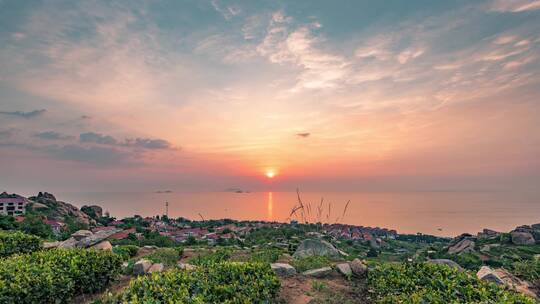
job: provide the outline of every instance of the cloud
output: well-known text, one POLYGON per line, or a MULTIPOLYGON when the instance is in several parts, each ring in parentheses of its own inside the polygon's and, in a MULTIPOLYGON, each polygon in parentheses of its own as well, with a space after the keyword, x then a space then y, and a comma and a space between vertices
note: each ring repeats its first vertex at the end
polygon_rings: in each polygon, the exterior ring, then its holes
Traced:
POLYGON ((305 132, 307 133, 297 133, 296 135, 299 137, 306 138, 310 136, 312 134, 305 132))
POLYGON ((130 146, 143 148, 150 149, 170 149, 171 145, 168 141, 160 139, 138 138, 137 138, 133 140, 126 140, 126 145, 130 146))
POLYGON ((79 137, 80 137, 80 141, 84 143, 94 143, 108 145, 117 145, 118 141, 114 138, 111 136, 92 132, 88 132, 86 133, 81 133, 79 137))
POLYGON ((213 8, 218 12, 227 20, 229 20, 234 17, 238 15, 242 12, 241 8, 237 6, 230 6, 232 5, 226 6, 222 6, 219 0, 212 0, 211 3, 213 8))
POLYGON ((52 131, 46 131, 42 132, 36 133, 32 136, 34 137, 46 140, 66 140, 74 138, 74 137, 70 135, 66 135, 58 132, 52 131))
POLYGON ((98 146, 85 147, 77 145, 67 145, 63 146, 52 146, 45 148, 45 151, 56 158, 63 160, 75 161, 85 163, 101 166, 124 165, 131 162, 133 155, 130 153, 109 147, 96 147, 98 146))
POLYGON ((34 118, 41 115, 47 111, 45 109, 41 109, 39 110, 34 110, 29 112, 15 111, 10 112, 8 111, 0 111, 0 114, 8 115, 10 116, 14 116, 22 118, 29 119, 34 118))
POLYGON ((540 9, 540 0, 496 0, 491 4, 490 9, 494 11, 505 12, 515 12, 513 13, 535 10, 540 9))
POLYGON ((19 129, 11 128, 10 129, 2 130, 0 130, 0 139, 4 139, 3 140, 11 138, 18 130, 19 129))

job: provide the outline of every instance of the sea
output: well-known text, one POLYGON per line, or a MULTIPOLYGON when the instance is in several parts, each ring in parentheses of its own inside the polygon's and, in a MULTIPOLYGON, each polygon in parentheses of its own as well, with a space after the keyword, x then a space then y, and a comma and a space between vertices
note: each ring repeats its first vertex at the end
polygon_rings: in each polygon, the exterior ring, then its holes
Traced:
POLYGON ((97 204, 114 217, 121 218, 135 215, 150 216, 167 214, 172 218, 183 217, 194 220, 230 218, 240 220, 258 220, 288 222, 292 220, 328 223, 340 223, 394 229, 401 233, 419 233, 452 237, 466 232, 475 233, 485 228, 501 231, 508 231, 519 225, 540 223, 540 191, 519 192, 505 191, 475 191, 467 192, 451 191, 429 192, 308 192, 300 193, 300 204, 297 192, 251 192, 247 193, 223 192, 166 192, 155 192, 57 193, 57 198, 80 207, 86 204, 97 204))

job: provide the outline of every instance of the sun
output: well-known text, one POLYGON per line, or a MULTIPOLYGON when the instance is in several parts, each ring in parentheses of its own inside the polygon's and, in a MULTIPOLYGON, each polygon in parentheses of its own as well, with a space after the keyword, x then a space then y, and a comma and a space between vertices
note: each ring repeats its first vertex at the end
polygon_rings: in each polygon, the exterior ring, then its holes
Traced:
POLYGON ((265 175, 269 178, 272 178, 276 175, 274 171, 272 170, 268 170, 270 171, 267 171, 265 175))

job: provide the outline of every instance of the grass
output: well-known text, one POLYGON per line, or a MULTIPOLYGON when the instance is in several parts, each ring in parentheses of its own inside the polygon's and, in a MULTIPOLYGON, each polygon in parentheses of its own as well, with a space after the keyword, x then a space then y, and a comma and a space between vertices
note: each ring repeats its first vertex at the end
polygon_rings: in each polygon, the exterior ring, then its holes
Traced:
POLYGON ((293 260, 292 265, 293 266, 295 267, 298 272, 303 272, 308 270, 320 268, 328 266, 332 263, 331 262, 329 258, 324 256, 309 256, 311 257, 302 258, 293 260))
POLYGON ((153 262, 154 263, 162 263, 167 266, 174 266, 180 258, 181 254, 179 250, 175 248, 159 248, 154 252, 144 257, 147 259, 153 262))

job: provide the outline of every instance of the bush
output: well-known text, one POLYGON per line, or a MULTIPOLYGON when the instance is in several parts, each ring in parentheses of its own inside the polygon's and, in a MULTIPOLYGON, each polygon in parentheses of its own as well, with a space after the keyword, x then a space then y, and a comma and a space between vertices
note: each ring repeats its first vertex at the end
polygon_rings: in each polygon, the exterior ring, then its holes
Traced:
POLYGON ((375 266, 368 274, 368 287, 373 290, 379 303, 524 303, 534 303, 534 299, 506 290, 500 286, 480 280, 466 272, 462 272, 444 265, 435 265, 427 263, 385 263, 375 266))
POLYGON ((223 248, 219 248, 216 252, 212 252, 207 254, 201 255, 198 256, 190 260, 189 262, 195 265, 199 265, 201 266, 224 262, 230 259, 231 255, 231 251, 223 248))
POLYGON ((268 250, 263 250, 254 252, 251 254, 250 261, 252 262, 273 263, 277 261, 281 255, 282 251, 279 249, 266 249, 268 250))
POLYGON ((176 248, 159 248, 154 252, 144 257, 147 259, 153 262, 154 263, 162 263, 165 265, 172 266, 176 265, 177 261, 181 258, 182 251, 181 247, 180 249, 176 248))
POLYGON ((293 266, 295 267, 297 271, 302 272, 307 270, 320 268, 325 267, 330 265, 330 261, 328 257, 324 256, 309 256, 311 257, 307 257, 293 260, 292 265, 293 266))
POLYGON ((132 281, 127 289, 119 295, 109 297, 101 302, 109 304, 118 303, 130 303, 134 304, 145 303, 195 303, 199 304, 206 303, 267 303, 275 297, 280 287, 279 281, 269 265, 258 263, 243 263, 225 262, 210 265, 193 270, 184 270, 176 269, 161 273, 154 273, 149 276, 140 277, 132 281))
POLYGON ((121 256, 123 260, 126 260, 133 257, 137 254, 139 247, 138 247, 134 245, 121 245, 113 247, 113 252, 121 256))
POLYGON ((6 257, 16 253, 28 253, 36 251, 42 249, 42 240, 38 237, 33 235, 29 235, 21 232, 0 232, 0 257, 6 257))
POLYGON ((540 285, 540 261, 536 260, 528 260, 524 261, 521 261, 513 263, 513 274, 523 279, 530 281, 536 285, 540 285))
POLYGON ((54 238, 54 234, 51 227, 43 222, 42 218, 36 215, 32 214, 26 214, 25 218, 19 225, 20 230, 26 233, 35 235, 45 239, 50 239, 54 238))
POLYGON ((77 294, 92 293, 102 289, 117 276, 121 267, 121 260, 119 256, 107 251, 102 251, 79 249, 55 249, 53 250, 35 252, 31 254, 17 255, 0 261, 0 303, 65 303, 77 294))

